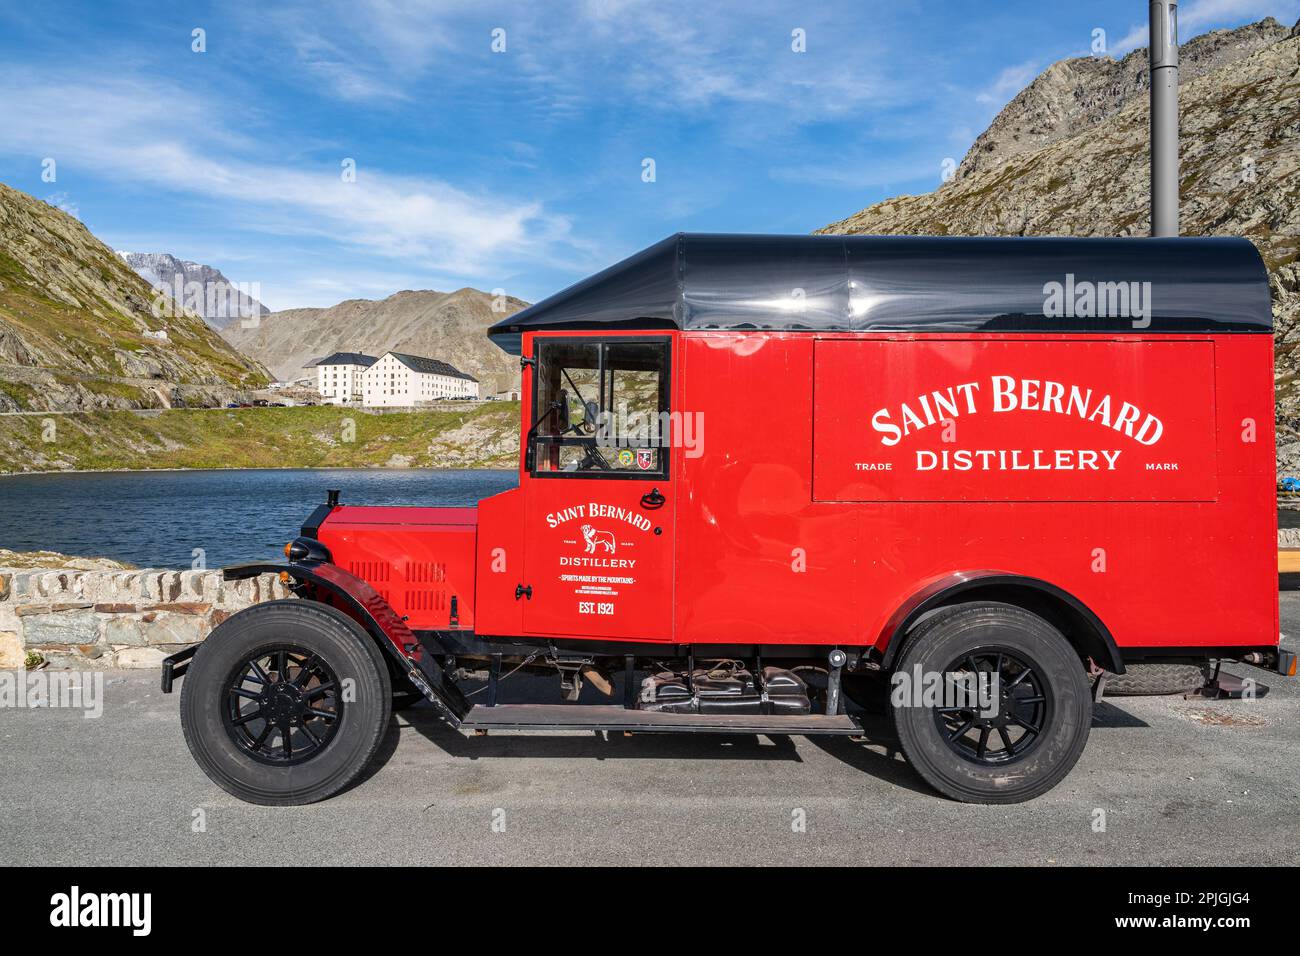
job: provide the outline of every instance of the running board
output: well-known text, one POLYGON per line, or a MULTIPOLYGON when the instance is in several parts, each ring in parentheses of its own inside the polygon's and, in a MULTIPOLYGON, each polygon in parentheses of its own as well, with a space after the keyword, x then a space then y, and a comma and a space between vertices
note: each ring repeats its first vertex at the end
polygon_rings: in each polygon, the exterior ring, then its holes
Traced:
POLYGON ((481 732, 490 730, 617 731, 644 733, 696 733, 769 734, 799 736, 862 734, 862 728, 857 720, 847 715, 749 715, 727 714, 679 714, 632 710, 614 705, 534 704, 505 704, 492 707, 475 704, 461 721, 461 727, 481 732))

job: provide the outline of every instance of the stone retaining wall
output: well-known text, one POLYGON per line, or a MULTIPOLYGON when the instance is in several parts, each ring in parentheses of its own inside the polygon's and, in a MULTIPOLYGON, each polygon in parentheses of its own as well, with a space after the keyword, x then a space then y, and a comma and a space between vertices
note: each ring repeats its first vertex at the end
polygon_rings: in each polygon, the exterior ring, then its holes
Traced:
POLYGON ((163 657, 203 640, 211 629, 237 611, 254 603, 290 596, 276 576, 271 574, 236 582, 223 581, 221 571, 137 571, 19 570, 0 567, 0 668, 22 667, 27 652, 39 652, 52 667, 83 669, 158 667, 163 657))

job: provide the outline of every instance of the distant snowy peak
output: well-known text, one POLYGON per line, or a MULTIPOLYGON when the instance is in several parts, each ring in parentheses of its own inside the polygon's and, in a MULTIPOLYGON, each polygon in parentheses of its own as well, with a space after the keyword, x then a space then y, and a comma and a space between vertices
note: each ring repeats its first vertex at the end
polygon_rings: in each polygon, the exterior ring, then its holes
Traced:
POLYGON ((160 289, 184 307, 202 316, 209 325, 221 329, 238 320, 266 314, 269 310, 257 300, 260 290, 257 283, 237 283, 230 280, 218 269, 192 261, 180 259, 168 253, 145 253, 118 251, 120 255, 132 269, 156 289, 160 289))

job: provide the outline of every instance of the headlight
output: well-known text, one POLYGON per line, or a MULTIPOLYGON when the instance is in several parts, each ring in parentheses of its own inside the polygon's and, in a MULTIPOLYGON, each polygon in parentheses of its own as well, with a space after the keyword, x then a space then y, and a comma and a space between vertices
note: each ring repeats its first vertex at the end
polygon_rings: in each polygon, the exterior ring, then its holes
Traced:
POLYGON ((287 543, 284 547, 285 558, 294 563, 305 562, 331 562, 331 556, 327 548, 314 538, 298 537, 287 543))

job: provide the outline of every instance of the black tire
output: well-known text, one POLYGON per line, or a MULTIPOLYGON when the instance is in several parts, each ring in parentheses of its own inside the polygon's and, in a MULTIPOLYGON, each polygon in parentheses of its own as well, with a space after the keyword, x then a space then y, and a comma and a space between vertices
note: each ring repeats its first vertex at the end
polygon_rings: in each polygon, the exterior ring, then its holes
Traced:
POLYGON ((1208 662, 1193 663, 1135 663, 1126 665, 1126 673, 1119 675, 1109 675, 1104 690, 1104 696, 1158 696, 1182 693, 1202 687, 1213 675, 1213 666, 1208 662))
POLYGON ((923 673, 945 673, 959 669, 1000 673, 997 715, 989 719, 972 709, 903 705, 891 695, 891 712, 903 752, 916 771, 938 791, 958 801, 991 804, 1023 803, 1048 791, 1067 775, 1084 749, 1090 731, 1092 703, 1082 660, 1061 633, 1042 618, 1015 606, 992 603, 964 604, 927 618, 908 635, 893 672, 914 678, 918 665, 923 673))
POLYGON ((356 622, 338 610, 315 602, 293 599, 257 604, 236 614, 218 626, 199 648, 184 679, 179 710, 185 741, 201 769, 220 787, 243 801, 263 805, 302 805, 325 799, 347 786, 365 769, 381 743, 390 721, 392 692, 387 666, 376 643, 356 622), (293 705, 315 709, 290 716, 293 705), (351 680, 355 694, 339 694, 351 680), (266 681, 256 677, 260 660, 268 664, 259 671, 266 681), (267 727, 264 743, 253 740, 267 727), (334 712, 333 721, 314 714, 334 712), (273 665, 281 651, 284 655, 278 668, 273 665))

